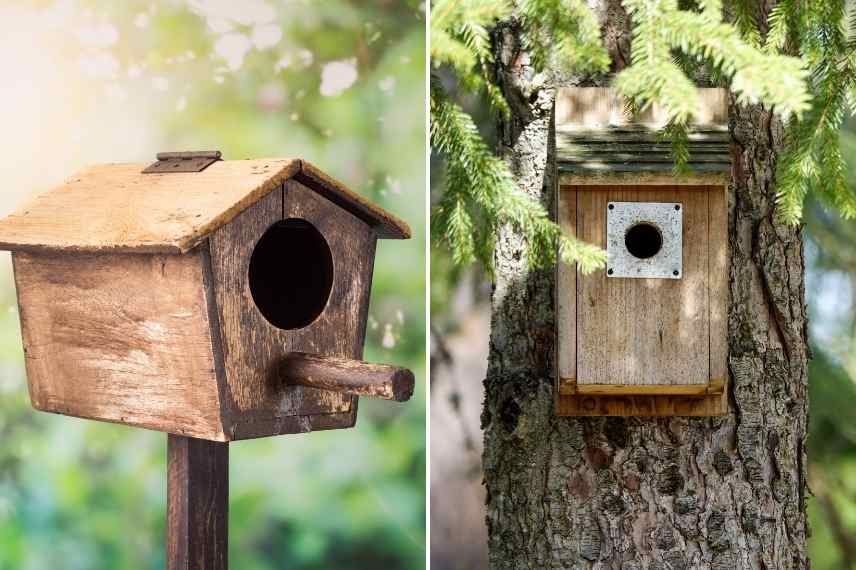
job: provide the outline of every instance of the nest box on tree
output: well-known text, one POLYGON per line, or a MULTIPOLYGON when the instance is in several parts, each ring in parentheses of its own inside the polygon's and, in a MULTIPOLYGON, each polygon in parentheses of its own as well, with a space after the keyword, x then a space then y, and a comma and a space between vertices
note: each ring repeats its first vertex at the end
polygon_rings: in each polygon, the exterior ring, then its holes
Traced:
POLYGON ((35 409, 119 423, 214 441, 226 441, 354 426, 359 394, 405 401, 413 391, 413 375, 407 370, 361 362, 377 238, 409 238, 407 224, 360 197, 301 159, 219 160, 219 152, 196 153, 163 153, 156 164, 109 164, 90 167, 0 222, 0 249, 12 250, 30 395, 35 409))
POLYGON ((558 415, 677 416, 723 415, 727 410, 727 304, 728 284, 727 189, 731 174, 726 94, 722 89, 700 89, 704 108, 689 129, 689 173, 675 175, 669 142, 660 140, 657 133, 665 118, 657 107, 630 118, 623 101, 609 88, 574 88, 561 90, 557 96, 555 137, 558 178, 558 221, 567 233, 606 249, 609 259, 605 269, 586 275, 562 263, 558 269, 556 295, 558 338, 558 370, 556 388, 556 410, 558 415))

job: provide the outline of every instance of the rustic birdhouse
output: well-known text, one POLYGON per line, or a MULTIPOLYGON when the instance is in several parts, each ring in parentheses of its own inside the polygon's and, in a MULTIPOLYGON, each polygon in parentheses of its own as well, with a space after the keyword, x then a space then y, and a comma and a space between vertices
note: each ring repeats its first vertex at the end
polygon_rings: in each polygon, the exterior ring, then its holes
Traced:
POLYGON ((155 164, 106 164, 88 168, 0 222, 0 248, 12 250, 30 395, 33 406, 39 410, 131 425, 213 441, 225 441, 354 426, 358 394, 405 400, 413 391, 413 375, 407 370, 361 362, 377 238, 409 238, 409 226, 299 159, 219 160, 220 152, 202 153, 162 153, 155 164))
POLYGON ((565 232, 606 249, 609 261, 604 269, 585 276, 568 264, 558 266, 556 293, 558 340, 556 414, 571 416, 709 416, 727 412, 727 185, 731 176, 725 90, 701 89, 705 108, 689 130, 689 174, 675 176, 669 142, 660 141, 657 134, 664 118, 657 107, 631 119, 623 102, 608 88, 575 88, 560 91, 557 98, 555 135, 558 178, 558 219, 565 232))

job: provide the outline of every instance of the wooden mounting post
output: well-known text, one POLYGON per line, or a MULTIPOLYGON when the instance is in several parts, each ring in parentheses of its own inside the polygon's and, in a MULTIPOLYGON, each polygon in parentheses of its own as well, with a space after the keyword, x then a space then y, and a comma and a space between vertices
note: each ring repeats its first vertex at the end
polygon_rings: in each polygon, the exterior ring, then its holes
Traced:
POLYGON ((228 486, 229 452, 228 443, 216 442, 169 434, 168 438, 167 523, 167 570, 226 570, 228 566, 227 548, 228 526, 228 486))

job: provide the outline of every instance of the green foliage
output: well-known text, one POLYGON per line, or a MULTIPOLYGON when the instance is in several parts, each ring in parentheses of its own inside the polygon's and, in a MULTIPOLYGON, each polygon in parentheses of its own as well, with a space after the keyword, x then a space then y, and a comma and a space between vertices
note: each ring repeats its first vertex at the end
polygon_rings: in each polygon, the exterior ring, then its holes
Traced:
MULTIPOLYGON (((528 260, 533 268, 555 264, 557 256, 566 263, 577 263, 581 271, 589 272, 605 264, 605 252, 562 233, 541 205, 519 189, 505 163, 492 152, 479 132, 472 118, 448 92, 437 76, 432 79, 430 102, 432 148, 443 156, 445 169, 445 188, 432 213, 432 235, 435 241, 448 247, 456 263, 479 262, 491 273, 493 246, 498 228, 508 224, 524 235, 529 243, 528 260)), ((608 66, 608 56, 600 44, 598 22, 585 3, 578 0, 522 0, 503 2, 488 0, 437 0, 432 6, 431 43, 432 67, 452 71, 463 93, 481 95, 499 112, 507 113, 509 107, 492 75, 493 58, 488 30, 498 21, 515 13, 521 25, 522 40, 530 53, 536 70, 558 67, 571 67, 603 72, 608 66)))
MULTIPOLYGON (((775 107, 784 116, 799 115, 809 108, 809 96, 804 84, 806 73, 799 59, 778 54, 772 50, 760 48, 751 7, 745 2, 737 2, 737 26, 723 22, 721 1, 713 0, 700 1, 699 11, 681 10, 675 0, 625 0, 623 4, 634 21, 630 66, 618 74, 612 85, 640 109, 657 102, 669 116, 671 132, 678 133, 700 109, 700 101, 695 84, 673 57, 676 51, 695 61, 697 66, 704 65, 728 79, 731 89, 742 103, 762 102, 775 107)), ((672 147, 677 171, 683 170, 687 157, 680 147, 682 137, 677 137, 672 147)))
POLYGON ((571 69, 603 71, 609 68, 609 58, 600 41, 600 27, 596 17, 584 0, 518 0, 517 5, 525 44, 531 56, 535 68, 541 70, 554 66, 560 69, 571 69))
POLYGON ((811 109, 801 118, 792 120, 789 125, 786 150, 780 159, 777 174, 780 216, 791 224, 801 221, 805 197, 812 191, 827 205, 835 208, 846 218, 856 217, 856 199, 846 180, 846 167, 839 142, 839 133, 846 117, 853 112, 853 93, 856 86, 856 32, 852 23, 847 23, 844 0, 822 0, 805 5, 791 0, 777 6, 767 45, 783 46, 785 36, 793 36, 800 47, 801 58, 811 72, 809 84, 813 97, 811 109))
MULTIPOLYGON (((660 137, 671 142, 676 173, 687 170, 687 124, 701 109, 693 72, 703 69, 709 77, 726 82, 741 103, 764 103, 788 120, 787 143, 778 163, 778 213, 790 224, 801 221, 804 198, 812 191, 847 218, 856 216, 856 198, 848 186, 838 134, 846 117, 856 109, 856 11, 847 19, 844 0, 821 0, 809 3, 783 0, 766 13, 752 0, 729 0, 728 10, 733 22, 724 22, 722 0, 701 0, 684 9, 676 0, 626 0, 622 3, 634 22, 630 65, 619 73, 612 84, 637 111, 656 103, 670 118, 660 137), (762 35, 757 22, 767 20, 766 34, 762 35)), ((434 5, 431 33, 433 67, 452 72, 461 92, 449 95, 438 80, 432 90, 432 146, 446 159, 446 188, 437 204, 434 239, 447 245, 458 263, 477 260, 491 267, 491 244, 499 227, 511 220, 530 243, 532 264, 552 263, 556 257, 543 251, 558 247, 564 260, 577 262, 585 271, 598 267, 604 257, 595 250, 560 235, 544 216, 536 216, 531 205, 514 193, 514 180, 502 161, 491 159, 486 145, 459 103, 472 94, 484 97, 502 114, 509 109, 491 73, 493 68, 489 29, 499 20, 513 17, 536 72, 563 70, 602 72, 608 68, 608 57, 600 43, 598 23, 585 2, 574 0, 520 0, 503 2, 438 0, 434 5), (453 144, 451 138, 465 136, 466 143, 453 144), (449 155, 451 149, 464 154, 449 155)))
POLYGON ((558 225, 551 221, 542 206, 518 188, 505 164, 489 150, 470 117, 459 106, 447 99, 438 82, 433 82, 431 92, 431 145, 446 157, 446 191, 432 213, 432 233, 449 245, 456 263, 467 263, 478 260, 487 268, 491 267, 494 235, 500 226, 509 224, 526 235, 529 242, 529 262, 533 267, 555 264, 557 248, 562 260, 569 263, 577 262, 582 272, 590 272, 605 261, 603 252, 572 237, 563 235, 558 225))

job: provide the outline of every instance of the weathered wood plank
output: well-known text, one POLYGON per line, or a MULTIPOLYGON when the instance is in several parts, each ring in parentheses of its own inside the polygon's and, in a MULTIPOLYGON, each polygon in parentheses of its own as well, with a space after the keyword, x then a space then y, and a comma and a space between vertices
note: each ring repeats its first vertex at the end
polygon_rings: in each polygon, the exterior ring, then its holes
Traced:
POLYGON ((577 384, 572 384, 573 391, 567 390, 564 394, 569 395, 573 394, 588 395, 656 395, 679 396, 704 396, 709 394, 709 388, 707 384, 663 385, 643 385, 627 386, 619 384, 577 384))
MULTIPOLYGON (((560 392, 563 378, 576 378, 576 335, 577 267, 558 262, 557 267, 557 284, 555 289, 557 313, 558 347, 558 378, 560 392)), ((577 188, 572 186, 560 188, 558 199, 558 222, 565 234, 572 236, 577 236, 577 188)))
MULTIPOLYGON (((639 173, 658 173, 671 174, 672 166, 661 162, 648 162, 636 161, 616 162, 593 160, 580 164, 572 162, 560 162, 557 167, 560 173, 568 172, 579 173, 589 172, 593 173, 616 172, 639 173)), ((699 163, 689 164, 690 172, 699 174, 730 172, 730 165, 727 161, 712 163, 699 163)))
MULTIPOLYGON (((577 150, 568 149, 568 153, 561 156, 561 164, 566 165, 585 165, 593 162, 597 164, 609 165, 660 164, 673 165, 673 158, 668 154, 653 153, 644 151, 632 152, 614 152, 610 150, 604 153, 594 152, 581 152, 577 150)), ((718 155, 694 154, 691 160, 692 165, 704 163, 712 167, 720 164, 730 166, 730 158, 718 155)))
POLYGON ((228 566, 228 508, 229 486, 229 444, 173 435, 169 435, 167 449, 168 458, 167 493, 167 570, 226 570, 228 566))
POLYGON ((402 402, 410 399, 413 393, 415 381, 413 373, 405 368, 356 360, 294 352, 286 356, 280 366, 280 378, 287 384, 293 384, 352 395, 374 397, 402 402))
MULTIPOLYGON (((604 269, 586 276, 577 274, 577 319, 576 328, 577 378, 582 374, 589 375, 588 382, 595 383, 605 383, 596 372, 601 367, 605 367, 608 357, 606 340, 596 336, 604 331, 609 317, 609 310, 606 303, 608 292, 604 269), (587 371, 595 371, 594 377, 587 371), (602 328, 598 323, 604 324, 602 328)), ((577 187, 577 226, 580 239, 604 249, 606 248, 606 210, 609 199, 606 192, 593 192, 583 187, 577 187)))
POLYGON ((633 386, 642 385, 706 385, 709 379, 707 264, 707 192, 677 192, 674 187, 640 188, 615 187, 606 192, 580 190, 590 206, 583 206, 578 217, 591 222, 584 239, 598 244, 605 240, 606 204, 610 201, 679 202, 683 203, 683 271, 681 279, 612 279, 603 271, 579 278, 580 303, 586 307, 578 313, 578 336, 577 387, 584 384, 633 386))
MULTIPOLYGON (((557 148, 562 154, 571 152, 584 153, 601 153, 606 149, 612 152, 620 152, 648 154, 661 154, 669 157, 673 147, 668 143, 651 142, 644 145, 629 143, 623 143, 611 141, 603 142, 580 140, 571 132, 557 134, 557 148)), ((701 141, 692 145, 693 152, 701 154, 717 154, 730 152, 730 144, 722 142, 705 142, 701 141)))
POLYGON ((595 189, 623 184, 651 186, 662 186, 666 185, 681 186, 682 191, 706 191, 705 186, 716 185, 727 185, 730 179, 730 172, 704 172, 696 171, 677 176, 667 172, 621 172, 599 171, 563 171, 559 165, 559 183, 563 186, 585 186, 595 189))
POLYGON ((258 159, 260 160, 220 161, 197 173, 142 174, 141 170, 148 165, 135 163, 95 165, 75 174, 54 190, 38 196, 10 216, 0 221, 0 248, 18 250, 48 249, 101 252, 183 253, 196 245, 210 232, 234 218, 237 214, 299 171, 301 167, 299 159, 258 159))
MULTIPOLYGON (((353 426, 356 398, 331 391, 284 384, 280 381, 278 366, 290 352, 306 352, 361 360, 364 339, 376 239, 374 231, 355 216, 344 211, 296 181, 288 181, 284 192, 272 193, 249 208, 228 225, 217 230, 210 238, 212 267, 230 399, 227 431, 232 439, 308 431, 319 426, 326 428, 353 426), (327 303, 320 315, 310 324, 300 329, 284 330, 272 325, 255 306, 248 279, 249 265, 256 243, 269 227, 284 218, 298 218, 310 222, 324 237, 332 252, 334 281, 327 303), (327 415, 323 421, 314 416, 327 415)), ((289 256, 284 249, 282 268, 284 279, 300 279, 300 268, 288 266, 289 256)))
POLYGON ((203 284, 203 262, 199 250, 184 256, 161 255, 35 254, 20 252, 12 254, 21 309, 22 335, 32 404, 38 410, 114 422, 213 440, 223 440, 218 389, 203 284))
MULTIPOLYGON (((658 105, 652 105, 634 118, 626 112, 625 100, 611 87, 568 87, 557 90, 555 112, 555 122, 558 128, 567 125, 592 128, 633 124, 662 125, 668 122, 668 113, 658 105)), ((728 109, 727 90, 720 88, 701 88, 697 90, 701 101, 701 107, 692 119, 692 124, 707 127, 714 127, 728 123, 728 109)))
POLYGON ((729 289, 728 260, 728 223, 727 186, 710 186, 709 191, 709 260, 708 277, 710 297, 710 370, 711 378, 728 379, 728 293, 729 289))
POLYGON ((381 237, 407 238, 411 232, 406 223, 360 196, 307 162, 292 157, 216 162, 201 172, 183 173, 143 174, 144 163, 107 164, 92 166, 78 173, 53 190, 36 197, 10 216, 0 221, 0 248, 18 251, 58 250, 65 251, 151 253, 185 253, 197 245, 215 230, 234 219, 239 213, 292 177, 298 176, 312 184, 315 190, 334 200, 376 229, 381 237))
POLYGON ((376 206, 337 180, 329 176, 307 161, 301 161, 302 166, 300 172, 295 176, 295 180, 314 190, 330 201, 361 219, 374 229, 379 238, 406 239, 411 238, 411 231, 408 224, 394 215, 376 206))

